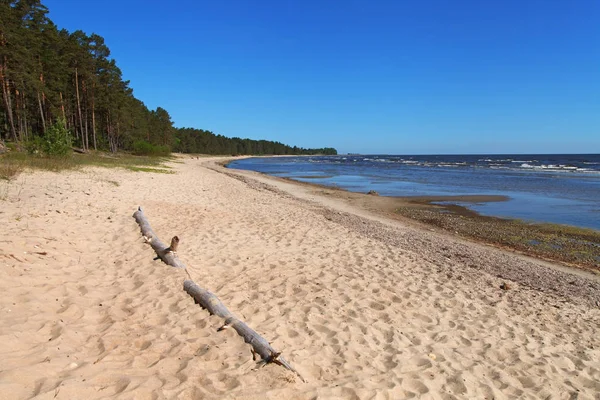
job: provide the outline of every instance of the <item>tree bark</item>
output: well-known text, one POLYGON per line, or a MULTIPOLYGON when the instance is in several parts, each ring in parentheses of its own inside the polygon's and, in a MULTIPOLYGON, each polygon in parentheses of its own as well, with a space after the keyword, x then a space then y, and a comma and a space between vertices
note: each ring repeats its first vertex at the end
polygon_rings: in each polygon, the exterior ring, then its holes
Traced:
POLYGON ((83 144, 84 142, 83 148, 84 146, 85 151, 89 151, 89 137, 88 124, 89 118, 88 113, 89 105, 87 100, 88 98, 86 82, 87 81, 83 80, 82 83, 83 96, 85 101, 84 106, 84 116, 83 120, 85 121, 84 124, 84 132, 83 139, 84 137, 83 144))
POLYGON ((19 141, 18 140, 14 121, 11 98, 10 94, 8 81, 5 80, 2 84, 3 93, 3 97, 6 109, 9 124, 11 133, 15 142, 19 141))
POLYGON ((115 129, 111 121, 111 114, 109 109, 106 116, 107 125, 106 130, 107 128, 107 136, 109 143, 109 148, 112 153, 116 153, 118 148, 117 141, 114 131, 115 129))
POLYGON ((46 126, 43 108, 41 99, 39 91, 37 93, 38 102, 40 113, 42 123, 43 131, 44 132, 46 132, 46 126))
POLYGON ((116 130, 117 131, 113 130, 114 136, 114 151, 115 153, 118 151, 120 132, 120 120, 118 116, 117 115, 116 122, 116 130))
POLYGON ((93 142, 94 150, 97 150, 96 128, 95 113, 95 90, 94 92, 95 85, 93 85, 92 96, 92 126, 93 142))
POLYGON ((78 74, 78 70, 79 69, 75 68, 75 77, 76 91, 76 95, 78 111, 79 123, 79 127, 82 139, 82 144, 83 142, 83 124, 81 108, 79 90, 78 74))
MULTIPOLYGON (((4 55, 1 60, 0 65, 0 85, 2 88, 2 93, 3 101, 6 111, 7 121, 14 141, 16 142, 17 138, 12 109, 9 86, 9 81, 7 75, 8 64, 8 60, 6 55, 4 55)), ((4 32, 0 29, 0 47, 5 47, 7 43, 5 37, 4 32)))
POLYGON ((19 141, 23 141, 23 115, 22 108, 20 102, 20 93, 18 89, 15 89, 15 107, 17 122, 18 131, 18 135, 19 141))
MULTIPOLYGON (((43 72, 40 73, 39 79, 40 81, 40 87, 37 91, 37 96, 40 113, 40 115, 42 123, 43 133, 47 132, 46 131, 46 123, 44 113, 43 100, 45 96, 43 91, 44 85, 44 79, 43 72), (42 92, 42 96, 40 96, 40 91, 42 92)), ((38 63, 40 70, 41 71, 43 71, 43 68, 41 61, 41 57, 38 56, 38 63)))
POLYGON ((92 107, 92 126, 93 138, 93 142, 94 150, 97 150, 97 146, 96 129, 95 115, 94 104, 92 107))
POLYGON ((24 91, 22 93, 22 109, 24 124, 24 137, 25 141, 29 140, 28 134, 28 130, 29 126, 27 116, 27 108, 26 97, 24 91))
POLYGON ((85 151, 88 151, 89 149, 89 144, 88 125, 88 111, 86 106, 85 113, 85 126, 84 147, 85 151))
POLYGON ((60 94, 61 107, 63 119, 65 122, 66 125, 67 123, 67 121, 66 116, 64 103, 63 98, 62 92, 59 92, 60 94))

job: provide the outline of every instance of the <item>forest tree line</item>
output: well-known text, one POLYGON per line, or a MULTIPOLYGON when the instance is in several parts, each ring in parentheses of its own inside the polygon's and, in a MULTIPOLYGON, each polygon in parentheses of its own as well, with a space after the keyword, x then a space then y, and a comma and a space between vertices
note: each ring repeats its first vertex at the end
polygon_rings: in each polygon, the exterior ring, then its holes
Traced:
POLYGON ((85 151, 90 150, 127 151, 160 149, 188 153, 225 154, 338 154, 334 148, 308 149, 288 146, 278 142, 224 137, 205 130, 186 128, 175 128, 168 111, 160 107, 150 111, 142 101, 134 97, 133 90, 125 80, 102 37, 96 34, 88 35, 80 30, 72 32, 57 27, 48 17, 48 8, 38 0, 0 0, 0 81, 2 99, 0 103, 0 139, 25 144, 43 136, 59 121, 71 133, 73 143, 85 151))

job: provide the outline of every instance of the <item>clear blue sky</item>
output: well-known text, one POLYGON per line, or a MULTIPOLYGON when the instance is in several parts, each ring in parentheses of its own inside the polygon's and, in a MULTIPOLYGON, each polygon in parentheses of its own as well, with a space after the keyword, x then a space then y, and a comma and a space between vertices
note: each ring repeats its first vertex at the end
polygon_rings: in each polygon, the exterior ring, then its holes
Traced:
POLYGON ((305 147, 333 146, 342 152, 416 154, 458 153, 600 153, 600 0, 534 0, 472 1, 422 0, 402 1, 303 0, 119 1, 46 0, 51 19, 60 27, 72 31, 78 29, 103 36, 126 79, 130 80, 135 95, 151 109, 161 106, 169 111, 176 127, 197 127, 229 136, 274 140, 305 147))

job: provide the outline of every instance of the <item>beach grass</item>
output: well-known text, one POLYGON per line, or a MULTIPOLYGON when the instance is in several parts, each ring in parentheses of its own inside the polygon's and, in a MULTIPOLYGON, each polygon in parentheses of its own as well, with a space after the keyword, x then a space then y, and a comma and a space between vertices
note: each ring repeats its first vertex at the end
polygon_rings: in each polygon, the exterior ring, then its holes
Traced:
POLYGON ((136 172, 148 172, 157 173, 170 174, 174 174, 175 172, 169 169, 165 166, 162 168, 154 168, 130 165, 130 166, 125 167, 129 170, 136 172))
POLYGON ((19 173, 25 170, 43 170, 56 172, 66 170, 75 170, 93 166, 111 168, 123 168, 143 172, 149 172, 172 173, 164 162, 173 161, 172 157, 137 156, 125 153, 114 154, 101 152, 91 152, 87 154, 73 154, 67 157, 52 157, 33 155, 22 152, 12 151, 0 156, 0 179, 10 180, 17 176, 19 173))
POLYGON ((21 164, 17 163, 9 162, 0 162, 0 179, 3 180, 9 181, 15 178, 18 174, 22 172, 24 168, 21 164))

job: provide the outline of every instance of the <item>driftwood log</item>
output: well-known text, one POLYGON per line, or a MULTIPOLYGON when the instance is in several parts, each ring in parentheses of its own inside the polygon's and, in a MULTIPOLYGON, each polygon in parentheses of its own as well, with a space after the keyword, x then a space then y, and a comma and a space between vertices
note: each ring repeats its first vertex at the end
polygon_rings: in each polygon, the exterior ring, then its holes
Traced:
MULTIPOLYGON (((217 330, 219 331, 229 328, 233 328, 245 341, 252 346, 253 354, 258 354, 261 358, 262 364, 275 363, 295 373, 304 381, 303 377, 282 357, 280 352, 278 352, 261 336, 229 311, 216 295, 207 290, 200 287, 191 280, 186 280, 183 287, 186 292, 200 305, 212 315, 216 315, 224 319, 224 325, 217 330)), ((142 234, 147 243, 151 245, 159 258, 169 265, 174 267, 186 269, 185 265, 178 259, 175 252, 179 243, 179 239, 176 235, 171 242, 171 246, 166 246, 155 234, 140 206, 133 216, 140 226, 142 234)))
POLYGON ((150 244, 160 259, 167 264, 174 267, 185 269, 185 265, 177 258, 176 252, 179 239, 176 235, 171 242, 171 246, 168 246, 163 243, 154 232, 140 206, 133 216, 139 225, 143 236, 146 242, 150 244))
POLYGON ((184 283, 184 289, 190 296, 194 298, 195 302, 207 310, 210 314, 219 316, 225 320, 223 325, 218 331, 229 328, 233 328, 238 334, 244 338, 245 342, 251 345, 253 349, 253 353, 258 354, 261 358, 263 363, 275 363, 295 373, 304 381, 302 377, 281 355, 281 353, 276 351, 264 338, 242 321, 230 312, 222 302, 218 298, 218 297, 209 291, 200 287, 191 280, 186 280, 184 283))

